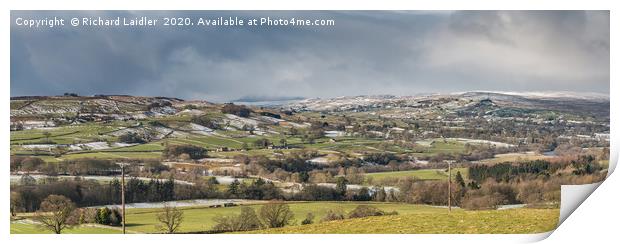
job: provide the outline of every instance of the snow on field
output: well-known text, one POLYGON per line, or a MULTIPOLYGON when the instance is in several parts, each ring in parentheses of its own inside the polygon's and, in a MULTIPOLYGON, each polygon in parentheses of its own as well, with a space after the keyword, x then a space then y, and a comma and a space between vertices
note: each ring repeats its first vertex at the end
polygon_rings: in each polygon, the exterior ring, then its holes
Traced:
POLYGON ((284 122, 286 120, 271 117, 267 116, 261 116, 257 117, 259 120, 264 121, 269 123, 273 123, 276 124, 280 122, 284 122))
POLYGON ((235 178, 230 176, 212 176, 215 177, 219 184, 225 185, 229 185, 233 183, 236 179, 237 180, 240 182, 243 180, 239 178, 235 178))
POLYGON ((145 119, 149 117, 143 113, 139 113, 139 112, 137 113, 133 113, 131 116, 135 119, 145 119))
POLYGON ((345 132, 343 131, 325 131, 324 133, 326 137, 340 137, 345 136, 345 132))
POLYGON ((325 156, 321 157, 319 157, 313 158, 309 160, 306 161, 313 164, 321 165, 325 165, 330 163, 330 161, 329 157, 325 156))
MULTIPOLYGON (((115 178, 120 180, 120 176, 94 176, 81 176, 79 177, 88 180, 107 181, 111 181, 115 179, 115 178)), ((77 176, 67 176, 65 175, 59 176, 37 175, 29 175, 37 180, 42 179, 50 178, 67 179, 73 179, 77 176)), ((11 174, 10 179, 11 183, 18 183, 22 176, 22 175, 11 174)), ((128 177, 127 175, 126 180, 133 178, 138 179, 142 181, 150 181, 151 179, 158 180, 154 178, 138 177, 128 177)), ((175 180, 175 184, 189 185, 193 185, 194 183, 186 181, 179 180, 175 180)), ((168 179, 159 179, 164 181, 168 179)))
POLYGON ((193 123, 190 123, 189 126, 192 129, 190 130, 199 131, 211 132, 214 130, 208 127, 193 123))
POLYGON ((497 147, 515 147, 515 145, 506 143, 492 141, 486 140, 477 139, 457 138, 446 138, 446 140, 452 140, 464 143, 481 144, 489 144, 493 145, 497 147))
POLYGON ((213 129, 209 128, 208 127, 193 123, 191 123, 188 125, 188 129, 192 131, 191 132, 198 134, 205 135, 215 135, 215 131, 213 129))
POLYGON ((25 130, 38 129, 43 129, 47 130, 54 129, 58 128, 51 122, 41 121, 34 121, 30 120, 28 121, 24 121, 22 122, 24 131, 25 130))
POLYGON ((188 135, 188 133, 180 131, 175 131, 169 136, 174 137, 187 137, 188 135))
POLYGON ((172 129, 160 126, 154 126, 153 129, 159 133, 160 134, 156 137, 159 139, 164 138, 162 137, 169 134, 174 131, 172 129))
POLYGON ((107 142, 89 142, 91 143, 86 143, 69 145, 69 149, 72 150, 77 151, 86 149, 97 150, 107 149, 110 148, 110 147, 107 142))
POLYGON ((239 128, 241 128, 245 125, 250 126, 256 126, 260 123, 259 122, 258 120, 249 118, 245 118, 238 116, 230 114, 226 114, 226 117, 225 122, 230 122, 232 126, 239 128))
POLYGON ((201 115, 205 113, 204 111, 196 109, 187 109, 183 110, 177 113, 180 114, 197 115, 201 115))
POLYGON ((143 113, 146 115, 151 115, 149 116, 156 115, 160 116, 163 115, 172 115, 178 112, 177 111, 175 108, 168 106, 164 106, 166 107, 159 107, 153 108, 149 111, 143 113))
POLYGON ((106 142, 88 142, 90 143, 70 144, 37 144, 21 145, 25 149, 30 149, 49 150, 53 148, 62 147, 60 146, 67 147, 71 151, 94 150, 101 150, 113 148, 125 147, 138 145, 138 143, 121 143, 117 142, 112 144, 112 147, 106 142))
MULTIPOLYGON (((194 200, 173 201, 163 202, 154 202, 134 203, 126 204, 125 207, 128 208, 163 208, 165 204, 175 207, 186 207, 207 206, 211 206, 229 204, 243 204, 253 202, 258 202, 255 200, 233 199, 198 199, 194 200)), ((110 207, 122 207, 119 205, 107 205, 103 206, 96 206, 91 208, 110 207)))
POLYGON ((125 147, 138 145, 140 143, 127 143, 115 142, 114 144, 113 142, 113 147, 125 147))
POLYGON ((267 133, 270 133, 275 135, 279 135, 280 133, 276 131, 272 130, 268 130, 267 133))
MULTIPOLYGON (((348 190, 358 190, 364 187, 368 188, 370 194, 372 194, 374 190, 372 187, 360 185, 352 184, 348 184, 347 187, 348 190)), ((319 183, 316 185, 320 186, 334 188, 336 188, 336 184, 334 183, 319 183)), ((385 186, 384 189, 387 192, 391 191, 389 190, 394 190, 395 192, 399 192, 399 189, 396 187, 385 186)))
POLYGON ((197 160, 202 163, 234 163, 235 161, 234 159, 222 158, 205 158, 197 160))
POLYGON ((47 150, 58 147, 60 145, 56 144, 31 144, 29 145, 23 145, 20 147, 27 149, 34 149, 47 150))

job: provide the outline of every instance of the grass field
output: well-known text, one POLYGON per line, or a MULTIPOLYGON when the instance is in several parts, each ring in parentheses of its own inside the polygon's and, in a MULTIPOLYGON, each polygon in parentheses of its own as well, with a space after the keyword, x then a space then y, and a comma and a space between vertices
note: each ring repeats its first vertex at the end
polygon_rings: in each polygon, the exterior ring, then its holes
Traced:
POLYGON ((363 233, 402 234, 446 234, 450 233, 461 234, 516 234, 549 232, 557 227, 559 209, 521 209, 478 211, 468 211, 458 210, 448 214, 444 208, 443 212, 403 214, 392 216, 385 216, 354 219, 348 219, 340 221, 333 221, 301 226, 293 226, 255 231, 248 233, 289 234, 359 234, 363 233))
POLYGON ((487 163, 493 163, 514 162, 520 162, 536 160, 543 159, 549 159, 555 157, 553 156, 547 156, 539 154, 527 153, 507 153, 505 154, 499 154, 494 156, 496 157, 493 158, 481 160, 480 162, 487 163))
MULTIPOLYGON (((88 226, 80 226, 64 230, 62 233, 73 234, 120 234, 122 233, 119 229, 115 228, 100 227, 88 226)), ((42 229, 37 226, 33 224, 16 222, 11 222, 10 227, 10 233, 13 234, 55 234, 51 231, 42 229)))
MULTIPOLYGON (((553 229, 556 225, 559 213, 558 209, 521 209, 486 211, 466 211, 459 209, 453 209, 452 213, 448 214, 447 209, 428 206, 397 203, 331 202, 292 202, 288 204, 295 215, 295 226, 276 229, 262 230, 255 233, 402 233, 526 233, 543 232, 553 229), (311 225, 298 226, 308 213, 314 213, 316 223, 324 217, 328 210, 340 209, 346 213, 361 204, 369 204, 377 207, 385 211, 397 211, 400 215, 319 223, 311 225)), ((197 232, 211 230, 215 224, 213 218, 219 215, 239 214, 241 206, 224 208, 192 207, 181 208, 184 213, 184 221, 180 228, 180 232, 197 232)), ((162 209, 128 209, 127 218, 127 231, 133 233, 158 233, 156 216, 162 209)), ((11 222, 11 233, 46 233, 32 224, 26 224, 11 222)), ((116 229, 106 229, 91 227, 81 227, 66 231, 66 233, 115 233, 116 229)), ((257 210, 261 207, 260 203, 247 205, 257 210)))
MULTIPOLYGON (((372 177, 372 181, 381 181, 387 178, 397 178, 414 177, 421 180, 446 180, 448 177, 447 169, 420 169, 422 170, 400 171, 384 172, 374 173, 370 173, 366 174, 367 179, 372 177)), ((452 174, 453 180, 457 172, 461 172, 462 176, 467 179, 468 175, 468 168, 455 168, 452 170, 452 174)))
MULTIPOLYGON (((147 159, 160 158, 165 143, 174 144, 190 144, 206 148, 211 151, 211 156, 232 158, 237 154, 273 156, 275 151, 271 149, 257 149, 254 145, 255 141, 262 138, 270 140, 273 144, 279 144, 281 139, 286 139, 288 144, 300 149, 313 149, 323 152, 337 152, 343 155, 357 156, 372 152, 376 153, 385 152, 423 156, 430 156, 439 153, 451 153, 464 151, 464 143, 436 140, 432 140, 432 144, 413 148, 389 142, 382 138, 340 137, 333 141, 326 137, 317 139, 312 143, 302 141, 300 136, 267 133, 263 135, 251 135, 245 131, 216 130, 214 134, 202 134, 185 129, 179 131, 183 136, 176 135, 155 140, 145 144, 132 146, 68 152, 59 157, 53 157, 53 152, 47 148, 56 145, 70 145, 101 141, 116 142, 118 138, 117 131, 128 128, 142 129, 149 131, 157 131, 146 119, 138 124, 127 122, 117 121, 110 123, 91 122, 78 125, 73 125, 49 128, 18 131, 11 131, 11 155, 40 157, 48 162, 55 162, 85 158, 116 159, 147 159), (240 149, 247 145, 252 151, 216 152, 216 149, 224 147, 240 149), (52 144, 36 149, 25 147, 34 144, 52 144)), ((172 128, 186 128, 188 123, 182 116, 167 116, 161 121, 172 128)), ((283 130, 283 127, 273 126, 268 130, 272 131, 283 130)), ((282 150, 287 152, 292 150, 282 150)))
MULTIPOLYGON (((181 232, 207 231, 211 229, 215 224, 212 219, 218 215, 238 214, 241 207, 218 208, 198 207, 196 208, 184 208, 185 223, 181 227, 181 232)), ((321 218, 331 209, 340 209, 346 212, 351 210, 361 203, 351 202, 300 202, 289 204, 291 209, 295 213, 297 225, 305 218, 307 213, 313 213, 317 219, 321 218)), ((155 226, 157 223, 156 216, 160 209, 128 209, 127 222, 129 220, 128 229, 140 232, 157 232, 155 226)), ((397 211, 403 214, 418 212, 432 213, 443 210, 434 207, 418 205, 389 203, 370 203, 386 211, 397 211)), ((247 205, 258 210, 261 206, 259 203, 252 205, 247 205)))

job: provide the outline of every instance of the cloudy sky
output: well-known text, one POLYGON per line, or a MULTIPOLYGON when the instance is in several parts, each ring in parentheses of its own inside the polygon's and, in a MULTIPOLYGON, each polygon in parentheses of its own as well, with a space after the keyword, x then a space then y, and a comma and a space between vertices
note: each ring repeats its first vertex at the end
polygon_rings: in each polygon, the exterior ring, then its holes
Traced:
POLYGON ((203 11, 181 12, 92 12, 33 12, 13 11, 11 31, 11 96, 32 95, 55 95, 74 91, 82 95, 105 94, 121 94, 175 97, 216 101, 228 101, 244 97, 326 97, 375 94, 411 95, 421 93, 481 90, 510 91, 567 91, 609 93, 610 66, 609 61, 609 11, 603 11, 483 11, 339 12, 259 12, 203 11), (259 18, 269 16, 276 18, 334 19, 335 27, 202 27, 174 28, 160 26, 152 28, 26 28, 15 24, 15 18, 41 18, 54 16, 70 17, 160 17, 167 16, 259 18))

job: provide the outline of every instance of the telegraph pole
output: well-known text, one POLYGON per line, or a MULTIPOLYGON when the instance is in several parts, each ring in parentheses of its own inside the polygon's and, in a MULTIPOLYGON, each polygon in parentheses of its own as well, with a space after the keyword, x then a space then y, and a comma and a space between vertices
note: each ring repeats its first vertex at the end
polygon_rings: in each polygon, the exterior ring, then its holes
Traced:
POLYGON ((448 170, 449 174, 448 185, 448 207, 450 213, 451 211, 451 162, 448 162, 448 170))
POLYGON ((125 223, 126 219, 125 210, 125 169, 126 163, 116 163, 120 166, 121 170, 121 196, 122 216, 122 233, 125 234, 126 234, 126 227, 125 223))

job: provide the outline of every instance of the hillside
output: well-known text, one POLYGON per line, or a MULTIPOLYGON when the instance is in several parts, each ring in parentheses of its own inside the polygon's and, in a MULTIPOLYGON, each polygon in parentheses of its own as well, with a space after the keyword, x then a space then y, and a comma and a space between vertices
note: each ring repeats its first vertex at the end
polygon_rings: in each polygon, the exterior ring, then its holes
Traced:
POLYGON ((458 210, 451 213, 427 213, 372 217, 326 222, 308 225, 278 228, 255 231, 247 233, 276 234, 355 234, 366 233, 389 234, 503 234, 538 233, 547 232, 556 228, 559 209, 509 209, 511 210, 477 211, 462 211, 458 210))

